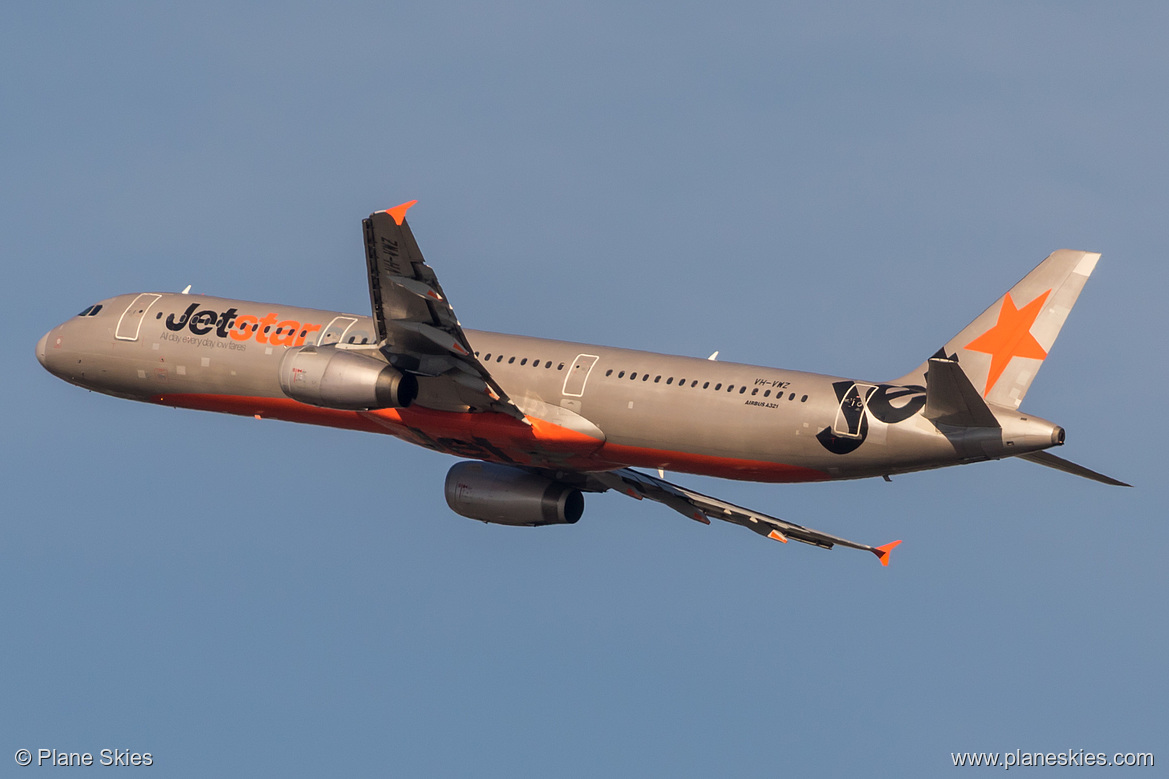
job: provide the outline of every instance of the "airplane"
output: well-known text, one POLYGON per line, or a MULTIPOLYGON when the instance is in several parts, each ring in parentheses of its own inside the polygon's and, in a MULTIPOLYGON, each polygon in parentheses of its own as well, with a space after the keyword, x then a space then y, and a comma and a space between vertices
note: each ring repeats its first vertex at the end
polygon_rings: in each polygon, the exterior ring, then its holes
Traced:
POLYGON ((1099 253, 1058 249, 916 369, 891 381, 869 381, 750 365, 698 358, 464 329, 405 219, 413 200, 362 220, 372 316, 181 293, 136 292, 100 301, 46 333, 36 345, 37 360, 55 376, 86 389, 142 402, 386 434, 465 459, 448 470, 444 490, 449 507, 464 517, 501 525, 536 526, 577 523, 584 511, 584 493, 614 492, 663 504, 698 522, 727 521, 783 543, 793 540, 827 549, 839 545, 872 552, 886 566, 897 541, 877 547, 847 540, 667 482, 665 470, 773 484, 881 477, 1012 456, 1110 485, 1130 486, 1047 452, 1065 442, 1064 428, 1018 409, 1099 258, 1099 253))

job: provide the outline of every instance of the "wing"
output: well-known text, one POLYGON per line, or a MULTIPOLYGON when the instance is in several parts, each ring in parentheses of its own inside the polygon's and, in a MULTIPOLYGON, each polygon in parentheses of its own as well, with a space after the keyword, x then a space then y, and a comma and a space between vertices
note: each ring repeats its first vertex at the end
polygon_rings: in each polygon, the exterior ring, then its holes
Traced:
POLYGON ((590 479, 602 485, 602 491, 612 489, 637 499, 647 499, 661 503, 697 521, 710 525, 710 519, 718 519, 743 526, 763 536, 785 543, 790 539, 828 549, 837 544, 871 552, 877 556, 882 565, 888 565, 890 551, 902 541, 896 541, 877 547, 861 544, 808 528, 687 489, 663 480, 627 468, 615 471, 588 474, 590 479))
POLYGON ((425 262, 405 218, 406 211, 418 201, 410 201, 394 208, 373 213, 363 223, 372 308, 380 348, 392 365, 420 377, 419 405, 451 411, 501 412, 524 421, 524 416, 476 357, 433 271, 425 262))

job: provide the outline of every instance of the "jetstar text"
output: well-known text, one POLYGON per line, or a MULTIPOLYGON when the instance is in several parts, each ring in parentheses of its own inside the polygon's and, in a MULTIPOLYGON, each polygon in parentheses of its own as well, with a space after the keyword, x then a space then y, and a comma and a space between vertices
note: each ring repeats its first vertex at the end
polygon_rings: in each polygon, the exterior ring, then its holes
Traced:
POLYGON ((304 324, 295 320, 278 320, 278 315, 272 312, 260 317, 247 314, 239 314, 235 307, 222 312, 206 309, 198 310, 198 303, 193 303, 176 319, 174 314, 168 315, 165 322, 167 329, 176 332, 187 329, 196 335, 207 335, 212 333, 219 338, 228 338, 240 342, 254 338, 257 343, 288 346, 299 346, 304 344, 307 335, 321 330, 320 324, 304 324))

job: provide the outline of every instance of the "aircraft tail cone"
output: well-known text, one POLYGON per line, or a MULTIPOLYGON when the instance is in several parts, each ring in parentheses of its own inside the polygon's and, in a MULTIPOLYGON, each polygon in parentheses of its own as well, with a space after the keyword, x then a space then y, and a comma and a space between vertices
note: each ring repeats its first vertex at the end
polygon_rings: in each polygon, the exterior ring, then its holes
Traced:
POLYGON ((889 556, 892 549, 902 543, 901 539, 875 548, 872 551, 878 558, 883 566, 888 566, 889 562, 889 556))

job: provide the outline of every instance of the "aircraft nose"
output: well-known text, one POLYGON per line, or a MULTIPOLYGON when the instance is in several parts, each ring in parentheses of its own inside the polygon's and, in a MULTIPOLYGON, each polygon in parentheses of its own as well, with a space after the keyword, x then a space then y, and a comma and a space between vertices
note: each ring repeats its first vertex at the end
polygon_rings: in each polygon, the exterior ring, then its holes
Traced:
POLYGON ((47 343, 50 333, 46 333, 41 337, 36 346, 36 355, 38 360, 42 366, 47 368, 46 359, 46 349, 47 343))

